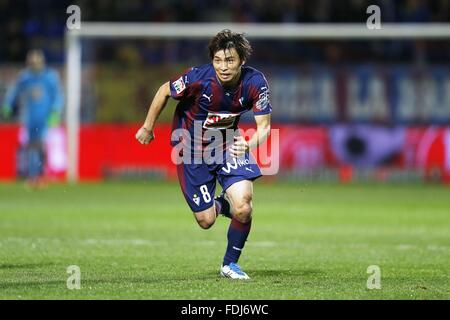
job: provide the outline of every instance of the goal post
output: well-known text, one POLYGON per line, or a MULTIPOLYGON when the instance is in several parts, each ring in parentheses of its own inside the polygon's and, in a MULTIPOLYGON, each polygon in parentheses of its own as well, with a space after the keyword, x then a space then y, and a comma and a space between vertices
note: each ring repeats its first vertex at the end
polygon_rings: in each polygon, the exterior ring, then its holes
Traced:
POLYGON ((410 23, 395 24, 383 23, 380 29, 370 29, 364 24, 303 24, 299 23, 275 24, 266 23, 262 24, 250 23, 243 24, 238 23, 135 23, 82 22, 81 29, 67 30, 65 35, 66 57, 66 86, 67 90, 66 117, 68 162, 67 173, 68 182, 76 182, 78 178, 78 162, 81 92, 82 46, 82 39, 91 38, 135 38, 186 39, 209 39, 219 31, 226 28, 239 32, 244 32, 249 39, 307 39, 311 40, 330 39, 366 40, 375 39, 417 39, 440 40, 450 38, 450 23, 408 24, 410 23))

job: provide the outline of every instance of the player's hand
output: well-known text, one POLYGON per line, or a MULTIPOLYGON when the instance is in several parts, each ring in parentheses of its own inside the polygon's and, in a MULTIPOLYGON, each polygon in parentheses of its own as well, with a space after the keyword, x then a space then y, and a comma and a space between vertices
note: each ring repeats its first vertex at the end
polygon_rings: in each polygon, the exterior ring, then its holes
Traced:
POLYGON ((142 144, 146 145, 150 143, 155 137, 153 131, 153 130, 146 129, 143 125, 138 131, 135 136, 138 141, 142 144))
POLYGON ((60 116, 58 112, 52 112, 48 120, 48 125, 51 127, 56 127, 60 125, 60 116))
POLYGON ((241 136, 235 136, 234 139, 235 140, 233 145, 231 146, 230 151, 230 155, 238 158, 244 156, 249 150, 249 146, 246 140, 241 136))
POLYGON ((4 105, 2 108, 2 113, 3 119, 5 119, 6 120, 10 118, 12 112, 11 108, 7 105, 4 105))

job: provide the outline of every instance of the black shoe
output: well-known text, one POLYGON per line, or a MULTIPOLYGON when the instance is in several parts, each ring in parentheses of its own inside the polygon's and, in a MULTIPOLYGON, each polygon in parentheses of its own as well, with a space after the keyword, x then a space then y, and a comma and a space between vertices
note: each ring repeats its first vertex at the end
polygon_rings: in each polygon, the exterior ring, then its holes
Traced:
POLYGON ((221 211, 218 213, 220 214, 231 219, 232 217, 230 210, 230 206, 229 202, 225 198, 226 195, 223 193, 218 196, 214 198, 217 201, 221 204, 221 211))

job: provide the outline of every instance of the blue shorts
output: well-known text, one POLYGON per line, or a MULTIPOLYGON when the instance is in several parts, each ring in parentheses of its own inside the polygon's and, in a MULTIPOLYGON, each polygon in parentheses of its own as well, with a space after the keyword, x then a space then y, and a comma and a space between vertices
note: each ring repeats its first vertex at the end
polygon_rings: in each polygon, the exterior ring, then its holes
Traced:
POLYGON ((253 181, 262 175, 259 167, 250 153, 244 157, 238 158, 229 158, 224 164, 207 164, 203 162, 200 164, 181 164, 177 165, 177 170, 179 182, 186 201, 193 212, 199 212, 208 209, 214 204, 214 200, 216 184, 216 177, 224 191, 233 184, 240 181, 247 180, 253 181))
POLYGON ((43 143, 45 140, 46 135, 48 130, 47 126, 41 125, 27 125, 28 139, 29 143, 38 142, 43 143))

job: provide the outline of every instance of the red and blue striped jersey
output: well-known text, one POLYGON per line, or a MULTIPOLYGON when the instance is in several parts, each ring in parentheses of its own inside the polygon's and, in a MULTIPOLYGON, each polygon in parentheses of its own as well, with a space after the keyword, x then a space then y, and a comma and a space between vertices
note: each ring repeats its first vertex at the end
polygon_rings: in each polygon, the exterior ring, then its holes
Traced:
POLYGON ((255 115, 263 115, 271 113, 272 109, 269 98, 269 87, 266 79, 263 73, 251 67, 246 66, 242 66, 240 79, 237 85, 233 88, 223 87, 216 75, 213 65, 210 63, 205 65, 191 68, 181 75, 175 77, 170 80, 171 97, 179 101, 176 108, 173 121, 173 130, 178 129, 185 129, 192 131, 194 126, 194 122, 201 123, 203 131, 211 129, 215 130, 236 129, 241 115, 246 112, 252 110, 255 115))

